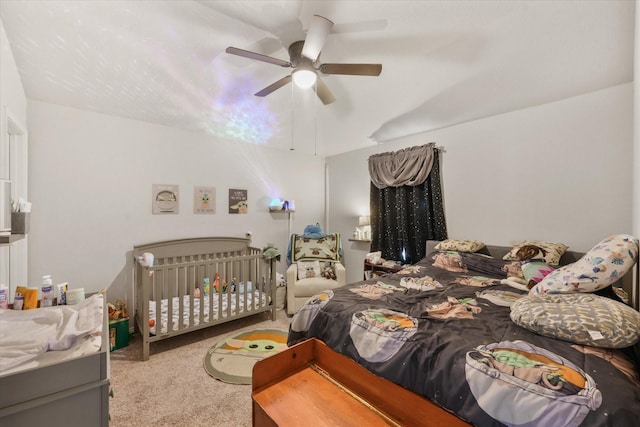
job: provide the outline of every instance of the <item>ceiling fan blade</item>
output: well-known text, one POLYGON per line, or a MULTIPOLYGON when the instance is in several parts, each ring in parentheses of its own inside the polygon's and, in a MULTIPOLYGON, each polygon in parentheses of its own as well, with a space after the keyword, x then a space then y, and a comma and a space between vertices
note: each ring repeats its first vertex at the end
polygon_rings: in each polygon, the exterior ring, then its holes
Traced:
POLYGON ((319 76, 316 81, 315 88, 317 94, 321 101, 326 105, 333 103, 336 99, 332 93, 329 88, 319 76))
POLYGON ((314 15, 309 28, 302 51, 302 55, 312 61, 316 61, 331 29, 333 25, 333 22, 319 15, 314 15))
POLYGON ((382 69, 382 64, 351 64, 329 63, 327 64, 322 64, 319 69, 322 73, 327 74, 355 75, 372 76, 379 76, 382 69))
POLYGON ((269 94, 280 88, 290 82, 291 82, 292 78, 290 74, 277 81, 268 86, 255 94, 255 96, 264 97, 269 94))
POLYGON ((284 67, 291 67, 291 63, 280 59, 257 53, 233 47, 228 47, 225 52, 227 53, 240 56, 265 62, 284 67))

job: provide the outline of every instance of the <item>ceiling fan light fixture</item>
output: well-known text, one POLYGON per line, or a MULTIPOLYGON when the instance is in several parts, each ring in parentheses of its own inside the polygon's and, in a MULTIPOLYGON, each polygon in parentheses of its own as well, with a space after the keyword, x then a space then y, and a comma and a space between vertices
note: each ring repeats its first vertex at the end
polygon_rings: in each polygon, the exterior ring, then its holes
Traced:
POLYGON ((293 71, 292 76, 293 80, 298 87, 305 89, 312 87, 315 83, 317 79, 317 74, 313 71, 309 69, 305 68, 300 68, 293 71))

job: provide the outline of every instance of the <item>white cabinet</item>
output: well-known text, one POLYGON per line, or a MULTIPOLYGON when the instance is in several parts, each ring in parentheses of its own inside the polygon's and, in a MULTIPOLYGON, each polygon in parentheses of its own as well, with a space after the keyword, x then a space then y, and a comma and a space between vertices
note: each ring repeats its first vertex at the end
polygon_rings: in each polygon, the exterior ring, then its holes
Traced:
POLYGON ((10 284, 10 245, 0 245, 0 284, 10 284))
MULTIPOLYGON (((28 201, 27 183, 28 169, 27 171, 28 157, 27 132, 25 127, 15 118, 7 108, 3 106, 2 110, 1 125, 2 133, 0 137, 0 178, 11 180, 11 198, 15 200, 22 198, 28 201)), ((27 262, 28 258, 27 249, 27 239, 22 236, 13 235, 0 237, 0 284, 8 284, 10 291, 10 300, 13 301, 16 285, 27 285, 28 275, 27 262)))

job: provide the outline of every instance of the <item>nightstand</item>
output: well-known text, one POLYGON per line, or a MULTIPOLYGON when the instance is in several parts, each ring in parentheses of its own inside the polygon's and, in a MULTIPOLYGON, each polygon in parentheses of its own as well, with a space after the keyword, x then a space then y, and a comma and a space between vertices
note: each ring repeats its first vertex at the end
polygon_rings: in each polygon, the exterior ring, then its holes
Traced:
POLYGON ((385 265, 379 264, 373 264, 365 260, 364 263, 364 279, 366 280, 374 277, 375 276, 382 276, 388 274, 396 273, 402 269, 402 265, 398 264, 394 266, 385 265))

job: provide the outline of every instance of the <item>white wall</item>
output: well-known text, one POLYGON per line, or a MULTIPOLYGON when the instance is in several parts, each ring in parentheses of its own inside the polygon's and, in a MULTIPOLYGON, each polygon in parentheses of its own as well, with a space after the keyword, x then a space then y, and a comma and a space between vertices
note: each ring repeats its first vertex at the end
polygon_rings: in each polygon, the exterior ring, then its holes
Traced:
POLYGON ((633 155, 635 167, 633 181, 634 185, 633 196, 634 205, 633 210, 633 234, 640 238, 640 2, 636 1, 635 16, 635 50, 634 73, 634 146, 633 155))
MULTIPOLYGON (((22 83, 19 76, 16 63, 4 29, 4 25, 0 19, 0 93, 0 98, 3 108, 8 107, 21 124, 26 125, 27 111, 27 102, 22 83)), ((4 121, 0 125, 1 132, 4 136, 6 131, 4 121)))
POLYGON ((292 229, 299 232, 309 223, 324 222, 324 160, 291 152, 267 149, 249 144, 229 141, 167 127, 29 100, 30 146, 30 188, 32 203, 29 261, 29 283, 39 285, 42 275, 51 274, 55 283, 67 281, 72 288, 84 287, 86 292, 108 288, 109 300, 131 298, 132 249, 134 245, 176 238, 206 236, 229 236, 244 237, 247 231, 253 231, 253 246, 263 247, 270 242, 275 243, 283 257, 277 270, 284 273, 288 234, 287 216, 268 213, 269 198, 277 196, 295 200, 296 206, 292 229), (153 184, 179 184, 180 200, 179 215, 152 215, 152 188, 153 184), (216 188, 216 215, 193 214, 193 186, 210 185, 216 188), (228 188, 248 189, 249 213, 245 215, 228 215, 228 188))
MULTIPOLYGON (((441 168, 448 233, 451 238, 475 238, 491 244, 507 245, 519 239, 538 239, 565 242, 572 250, 585 251, 610 233, 632 233, 633 125, 633 84, 629 83, 588 94, 401 139, 374 147, 328 158, 330 201, 329 220, 334 230, 349 236, 356 224, 356 215, 368 211, 369 195, 368 157, 372 154, 433 142, 444 149, 441 168)), ((362 272, 362 260, 369 247, 360 243, 344 242, 348 281, 360 280, 362 272)))

